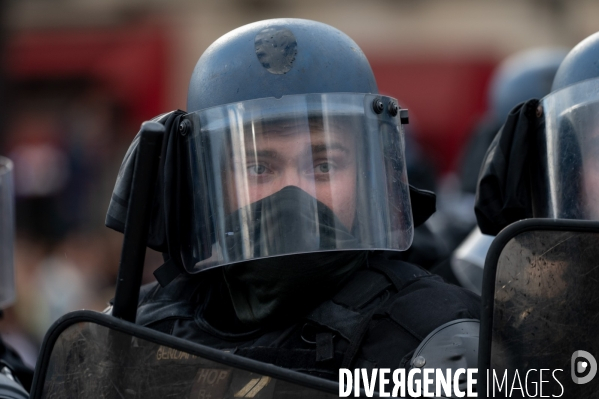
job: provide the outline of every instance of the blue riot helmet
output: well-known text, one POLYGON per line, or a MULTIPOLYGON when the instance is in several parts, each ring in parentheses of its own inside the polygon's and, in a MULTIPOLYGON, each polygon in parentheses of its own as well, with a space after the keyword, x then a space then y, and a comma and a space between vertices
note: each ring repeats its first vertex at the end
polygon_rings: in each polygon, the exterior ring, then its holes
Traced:
POLYGON ((226 34, 214 42, 199 59, 192 74, 188 92, 187 111, 192 112, 217 106, 262 98, 280 98, 284 96, 317 93, 361 93, 378 94, 375 78, 367 59, 357 44, 345 34, 330 26, 313 21, 297 19, 273 19, 245 25, 226 34))
POLYGON ((599 77, 598 57, 599 51, 599 31, 586 38, 578 44, 568 53, 566 57, 560 65, 555 75, 551 88, 552 93, 568 86, 590 79, 594 79, 599 77))
MULTIPOLYGON (((158 118, 167 128, 168 137, 163 145, 156 203, 148 245, 164 253, 188 274, 222 265, 282 255, 327 251, 376 249, 405 250, 411 245, 414 225, 422 224, 434 210, 434 196, 408 186, 404 154, 403 124, 407 122, 407 110, 401 108, 395 99, 379 94, 371 67, 358 45, 346 35, 333 27, 314 21, 295 19, 273 19, 242 26, 216 40, 201 56, 192 74, 188 92, 187 113, 172 113, 158 118), (170 134, 174 123, 178 134, 170 134)), ((134 157, 134 142, 121 168, 106 219, 107 226, 123 231, 129 187, 127 181, 134 157)))
POLYGON ((412 242, 413 225, 404 156, 404 143, 400 112, 395 99, 379 95, 373 73, 365 56, 355 42, 335 28, 318 22, 294 19, 276 19, 249 24, 226 34, 209 47, 199 60, 192 75, 188 95, 188 141, 192 195, 197 242, 189 244, 198 251, 192 268, 199 270, 236 262, 273 256, 325 251, 377 249, 406 250, 412 242), (213 242, 209 255, 198 252, 206 244, 200 241, 209 233, 213 242))
POLYGON ((599 58, 599 32, 586 38, 570 51, 560 66, 553 81, 551 94, 542 99, 540 110, 544 116, 544 123, 540 126, 538 136, 538 169, 532 189, 534 217, 567 218, 599 220, 599 113, 599 69, 597 65, 599 58))
POLYGON ((527 101, 510 113, 498 137, 489 148, 479 178, 475 210, 479 227, 484 234, 496 234, 504 227, 517 220, 533 217, 542 218, 558 218, 599 220, 596 201, 599 196, 594 189, 599 186, 595 178, 597 168, 594 163, 599 159, 596 143, 599 109, 599 70, 596 63, 599 58, 599 33, 595 33, 578 44, 567 54, 557 71, 552 84, 552 92, 540 100, 527 101))

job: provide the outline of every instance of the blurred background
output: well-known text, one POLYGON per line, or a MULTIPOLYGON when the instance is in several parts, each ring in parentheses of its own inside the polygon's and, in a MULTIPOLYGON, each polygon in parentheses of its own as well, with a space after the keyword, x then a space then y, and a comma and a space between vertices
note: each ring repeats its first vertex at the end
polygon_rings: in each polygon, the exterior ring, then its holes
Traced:
MULTIPOLYGON (((459 170, 466 146, 478 124, 488 115, 490 83, 498 65, 510 55, 526 49, 551 46, 568 49, 587 36, 599 30, 599 2, 590 0, 225 0, 0 0, 0 153, 14 160, 17 216, 16 266, 18 302, 6 311, 0 326, 1 335, 32 364, 45 331, 62 313, 81 308, 103 310, 112 296, 123 236, 104 227, 104 217, 122 157, 142 122, 168 110, 185 109, 188 81, 199 55, 218 37, 239 26, 262 19, 284 17, 313 19, 335 26, 353 38, 368 56, 382 93, 398 98, 401 106, 410 110, 407 152, 410 181, 422 187, 440 191, 440 208, 463 212, 450 201, 465 194, 459 190, 459 170)), ((148 252, 146 281, 151 281, 151 271, 162 263, 159 254, 148 252)), ((471 208, 465 205, 464 218, 473 218, 471 208)))

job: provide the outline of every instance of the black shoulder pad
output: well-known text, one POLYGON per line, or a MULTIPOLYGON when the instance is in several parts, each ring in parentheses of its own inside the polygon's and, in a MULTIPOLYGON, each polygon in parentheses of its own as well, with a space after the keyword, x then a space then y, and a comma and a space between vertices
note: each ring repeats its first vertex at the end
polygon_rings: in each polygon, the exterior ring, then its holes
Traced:
POLYGON ((381 256, 377 256, 373 257, 369 257, 368 262, 370 267, 384 274, 393 284, 398 291, 412 282, 421 277, 431 276, 429 275, 431 274, 424 269, 414 264, 398 260, 385 258, 381 256))
POLYGON ((367 269, 356 272, 351 279, 333 298, 333 302, 354 310, 362 308, 372 300, 381 294, 385 290, 391 286, 390 281, 382 274, 367 269))
POLYGON ((421 278, 408 285, 387 302, 385 311, 393 320, 420 340, 424 339, 431 331, 443 324, 458 319, 480 319, 480 297, 470 291, 444 282, 440 277, 432 275, 426 278, 421 278))

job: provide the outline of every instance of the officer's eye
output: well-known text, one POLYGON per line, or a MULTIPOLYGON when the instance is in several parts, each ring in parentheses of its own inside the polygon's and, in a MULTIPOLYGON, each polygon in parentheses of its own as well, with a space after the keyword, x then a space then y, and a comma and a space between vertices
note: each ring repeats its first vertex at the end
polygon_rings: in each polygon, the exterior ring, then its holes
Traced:
POLYGON ((331 164, 327 162, 328 163, 322 163, 317 165, 315 169, 316 173, 329 173, 332 167, 332 165, 331 164))
POLYGON ((250 165, 252 166, 248 166, 247 170, 250 175, 261 175, 267 172, 267 170, 266 166, 262 165, 250 165))

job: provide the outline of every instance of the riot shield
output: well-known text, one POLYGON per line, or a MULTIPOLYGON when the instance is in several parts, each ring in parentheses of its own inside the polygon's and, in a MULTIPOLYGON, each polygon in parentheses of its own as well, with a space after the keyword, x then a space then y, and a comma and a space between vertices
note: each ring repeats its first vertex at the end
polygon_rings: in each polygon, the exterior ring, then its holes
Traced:
POLYGON ((88 311, 79 311, 68 314, 54 324, 46 336, 38 362, 31 394, 32 398, 195 398, 205 399, 236 398, 334 398, 338 396, 338 384, 333 382, 237 356, 170 336, 100 313, 88 311))
POLYGON ((511 225, 498 235, 491 246, 486 261, 483 280, 481 328, 479 354, 479 394, 488 397, 544 397, 599 398, 599 377, 594 378, 597 371, 595 356, 599 356, 599 261, 599 223, 594 221, 530 219, 511 225))

